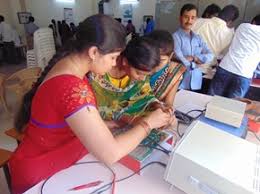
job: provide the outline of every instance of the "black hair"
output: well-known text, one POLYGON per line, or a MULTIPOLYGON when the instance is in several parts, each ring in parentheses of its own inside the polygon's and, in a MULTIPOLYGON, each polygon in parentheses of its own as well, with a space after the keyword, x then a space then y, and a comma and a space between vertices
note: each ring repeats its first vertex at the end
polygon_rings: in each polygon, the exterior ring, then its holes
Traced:
POLYGON ((128 23, 132 23, 132 20, 128 20, 128 23))
POLYGON ((116 18, 114 19, 120 23, 122 22, 122 19, 120 18, 116 18))
POLYGON ((35 20, 33 16, 29 16, 29 22, 34 22, 35 20))
POLYGON ((160 61, 160 57, 159 50, 155 43, 152 39, 143 36, 143 37, 134 38, 127 44, 126 49, 122 52, 121 56, 125 57, 127 60, 130 66, 142 71, 150 71, 154 68, 159 65, 160 61))
POLYGON ((227 22, 232 22, 236 20, 239 16, 239 11, 237 7, 233 5, 230 4, 230 5, 225 6, 219 13, 218 17, 227 22))
POLYGON ((156 46, 160 49, 160 54, 163 55, 169 55, 173 52, 173 48, 174 42, 171 33, 165 30, 154 30, 154 31, 150 33, 150 34, 146 36, 150 38, 155 41, 156 46))
POLYGON ((213 3, 214 4, 209 4, 211 5, 207 6, 202 15, 202 18, 211 18, 213 16, 218 16, 218 15, 221 10, 221 8, 217 5, 213 3))
POLYGON ((80 24, 73 40, 68 41, 54 56, 46 67, 37 81, 29 92, 25 94, 22 105, 17 116, 15 121, 15 125, 16 129, 21 131, 28 122, 30 118, 31 110, 31 106, 32 100, 38 88, 48 73, 57 62, 71 54, 79 54, 84 52, 90 48, 90 47, 95 46, 99 49, 100 53, 105 54, 124 49, 125 45, 125 39, 126 33, 124 27, 117 22, 112 18, 108 16, 100 14, 98 14, 89 17, 80 24))
POLYGON ((0 15, 0 22, 6 21, 5 20, 4 16, 0 15))
POLYGON ((146 21, 147 25, 151 20, 151 18, 147 18, 146 21))
POLYGON ((258 15, 254 17, 251 23, 255 23, 256 25, 260 25, 260 14, 258 14, 258 15))
POLYGON ((197 14, 198 12, 198 10, 196 6, 192 4, 186 4, 181 8, 180 15, 181 17, 184 13, 186 11, 196 10, 197 14))

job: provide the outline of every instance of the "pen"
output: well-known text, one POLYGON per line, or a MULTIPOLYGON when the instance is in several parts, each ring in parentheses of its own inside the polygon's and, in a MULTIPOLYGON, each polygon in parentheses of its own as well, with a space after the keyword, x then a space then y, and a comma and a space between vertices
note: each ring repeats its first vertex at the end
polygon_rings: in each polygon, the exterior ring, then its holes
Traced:
POLYGON ((69 191, 75 191, 84 189, 94 187, 99 185, 104 182, 102 181, 98 180, 100 181, 96 181, 81 185, 78 186, 73 188, 69 189, 69 191))

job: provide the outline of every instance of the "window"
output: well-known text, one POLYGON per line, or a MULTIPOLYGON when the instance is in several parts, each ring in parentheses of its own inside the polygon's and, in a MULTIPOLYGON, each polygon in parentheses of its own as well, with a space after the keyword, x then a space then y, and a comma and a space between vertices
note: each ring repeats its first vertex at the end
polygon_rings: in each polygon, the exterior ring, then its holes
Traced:
POLYGON ((74 3, 76 1, 74 0, 56 0, 56 2, 70 3, 74 3))
POLYGON ((120 0, 120 4, 138 4, 139 2, 139 0, 120 0))

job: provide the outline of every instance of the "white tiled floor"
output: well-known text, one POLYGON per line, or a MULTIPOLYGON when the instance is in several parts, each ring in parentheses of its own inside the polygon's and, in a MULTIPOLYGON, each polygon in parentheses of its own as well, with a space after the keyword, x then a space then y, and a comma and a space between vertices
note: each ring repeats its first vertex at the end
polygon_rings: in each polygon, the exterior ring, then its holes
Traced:
MULTIPOLYGON (((11 115, 6 114, 1 104, 0 105, 0 147, 6 149, 13 151, 16 147, 17 145, 16 141, 9 137, 4 134, 5 130, 13 127, 13 116, 11 115)), ((15 96, 11 93, 7 91, 7 97, 6 97, 9 108, 11 112, 15 112, 17 109, 17 105, 15 96)), ((11 65, 7 67, 5 66, 0 66, 0 71, 1 73, 10 74, 20 69, 26 67, 23 65, 11 65)), ((2 169, 0 169, 0 194, 10 194, 8 189, 7 186, 6 182, 2 169)), ((260 143, 251 132, 248 132, 247 139, 248 140, 257 144, 260 144, 260 143)))

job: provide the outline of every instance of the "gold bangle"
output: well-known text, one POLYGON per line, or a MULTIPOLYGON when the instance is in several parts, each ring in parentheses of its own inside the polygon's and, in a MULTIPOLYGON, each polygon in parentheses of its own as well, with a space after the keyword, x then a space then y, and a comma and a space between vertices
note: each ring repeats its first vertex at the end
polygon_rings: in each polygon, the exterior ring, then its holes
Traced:
POLYGON ((144 120, 142 120, 139 124, 142 126, 145 131, 148 137, 149 133, 150 135, 151 128, 149 124, 144 120))

